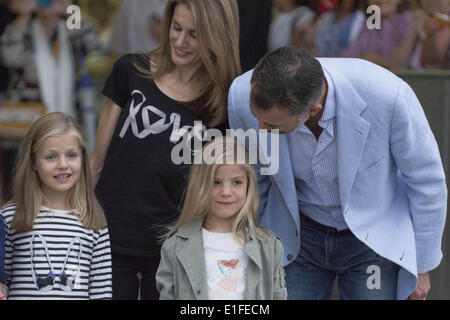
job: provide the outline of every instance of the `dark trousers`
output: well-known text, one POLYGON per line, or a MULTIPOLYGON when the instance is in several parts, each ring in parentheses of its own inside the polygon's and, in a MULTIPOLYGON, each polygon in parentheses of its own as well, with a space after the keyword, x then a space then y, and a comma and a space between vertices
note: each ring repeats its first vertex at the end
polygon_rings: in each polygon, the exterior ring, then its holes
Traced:
POLYGON ((330 299, 335 278, 336 276, 340 300, 373 300, 377 299, 386 300, 396 299, 397 293, 397 283, 399 266, 376 253, 353 235, 350 230, 338 231, 334 228, 325 226, 301 214, 301 247, 298 257, 292 263, 285 267, 288 299, 295 300, 315 300, 330 299))
POLYGON ((159 294, 156 287, 155 275, 160 261, 159 257, 152 258, 123 255, 112 253, 113 297, 114 300, 159 300, 159 294))

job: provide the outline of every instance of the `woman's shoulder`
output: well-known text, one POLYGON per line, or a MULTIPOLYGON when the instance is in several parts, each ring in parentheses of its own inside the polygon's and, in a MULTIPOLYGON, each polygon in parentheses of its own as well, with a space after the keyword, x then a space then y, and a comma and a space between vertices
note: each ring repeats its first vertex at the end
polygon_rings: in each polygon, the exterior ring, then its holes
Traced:
POLYGON ((149 68, 150 64, 150 59, 149 55, 141 53, 127 53, 122 55, 116 60, 115 64, 114 64, 116 68, 127 69, 136 69, 136 65, 142 68, 149 68))

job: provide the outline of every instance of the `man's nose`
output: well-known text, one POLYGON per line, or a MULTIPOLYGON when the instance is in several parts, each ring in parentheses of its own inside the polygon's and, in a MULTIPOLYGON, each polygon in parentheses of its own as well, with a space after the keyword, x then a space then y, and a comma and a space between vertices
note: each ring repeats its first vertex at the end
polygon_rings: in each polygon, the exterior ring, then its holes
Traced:
POLYGON ((63 156, 64 157, 60 157, 58 164, 58 167, 61 168, 66 168, 68 167, 67 163, 67 159, 63 156))

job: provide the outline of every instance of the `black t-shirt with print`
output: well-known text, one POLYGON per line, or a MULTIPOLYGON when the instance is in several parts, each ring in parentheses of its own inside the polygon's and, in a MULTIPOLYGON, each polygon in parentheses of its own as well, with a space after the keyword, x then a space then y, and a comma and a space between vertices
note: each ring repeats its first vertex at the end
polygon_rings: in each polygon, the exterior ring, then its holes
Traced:
POLYGON ((127 54, 118 59, 102 91, 103 95, 109 98, 122 108, 120 116, 108 150, 101 176, 96 189, 97 195, 107 218, 113 253, 141 256, 157 257, 161 253, 157 236, 166 231, 164 227, 173 222, 180 212, 180 203, 187 181, 190 165, 186 164, 175 165, 171 158, 172 149, 179 141, 176 134, 180 128, 192 128, 195 121, 202 121, 179 102, 173 100, 160 91, 153 80, 143 77, 133 64, 137 63, 141 66, 148 68, 148 61, 144 62, 137 54, 127 54))

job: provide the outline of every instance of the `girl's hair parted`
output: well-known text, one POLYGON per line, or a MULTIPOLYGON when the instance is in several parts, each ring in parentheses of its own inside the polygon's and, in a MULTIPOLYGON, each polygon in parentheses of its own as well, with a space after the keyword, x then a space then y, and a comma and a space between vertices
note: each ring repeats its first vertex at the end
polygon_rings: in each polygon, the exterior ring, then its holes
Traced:
POLYGON ((63 135, 71 131, 74 133, 78 140, 82 154, 82 165, 80 178, 68 193, 66 201, 68 206, 73 209, 75 214, 86 229, 93 229, 97 231, 106 226, 106 221, 103 210, 95 196, 91 176, 88 153, 82 131, 80 127, 74 119, 70 116, 60 112, 53 112, 42 117, 32 124, 20 146, 18 154, 12 188, 13 192, 12 198, 8 203, 16 203, 16 211, 12 223, 12 227, 18 232, 25 232, 33 229, 34 221, 38 214, 43 203, 44 194, 43 194, 38 174, 33 168, 35 161, 35 156, 45 140, 49 137, 63 135))

